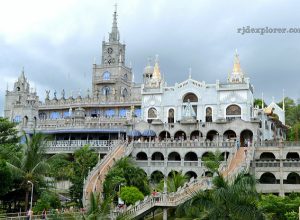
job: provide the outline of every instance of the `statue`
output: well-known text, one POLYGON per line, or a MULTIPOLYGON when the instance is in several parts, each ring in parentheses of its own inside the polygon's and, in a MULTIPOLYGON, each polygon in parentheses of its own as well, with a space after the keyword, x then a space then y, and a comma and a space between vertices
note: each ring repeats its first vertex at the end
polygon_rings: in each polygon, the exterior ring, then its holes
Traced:
POLYGON ((55 89, 54 94, 54 99, 57 99, 56 95, 57 93, 55 89))
POLYGON ((51 90, 45 90, 46 92, 46 99, 49 100, 50 96, 49 97, 50 91, 51 90))
POLYGON ((72 108, 70 106, 69 111, 69 117, 73 116, 72 115, 72 108))
POLYGON ((62 99, 65 99, 65 90, 63 89, 61 93, 62 99))
POLYGON ((190 105, 190 101, 188 98, 188 102, 184 110, 184 112, 183 116, 189 118, 195 117, 196 115, 196 114, 191 104, 190 105))

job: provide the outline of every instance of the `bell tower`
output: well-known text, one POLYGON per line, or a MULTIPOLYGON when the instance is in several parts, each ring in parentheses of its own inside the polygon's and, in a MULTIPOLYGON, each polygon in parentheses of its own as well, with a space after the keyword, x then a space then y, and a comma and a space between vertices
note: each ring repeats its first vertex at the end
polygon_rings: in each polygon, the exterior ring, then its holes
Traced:
POLYGON ((132 83, 132 72, 131 68, 127 67, 125 63, 125 51, 126 47, 125 44, 120 43, 120 34, 118 29, 117 20, 117 6, 115 6, 115 10, 113 14, 113 19, 111 32, 109 33, 109 37, 108 41, 103 40, 102 45, 101 65, 93 64, 93 97, 97 99, 101 99, 103 101, 120 101, 120 99, 125 100, 130 96, 132 83))

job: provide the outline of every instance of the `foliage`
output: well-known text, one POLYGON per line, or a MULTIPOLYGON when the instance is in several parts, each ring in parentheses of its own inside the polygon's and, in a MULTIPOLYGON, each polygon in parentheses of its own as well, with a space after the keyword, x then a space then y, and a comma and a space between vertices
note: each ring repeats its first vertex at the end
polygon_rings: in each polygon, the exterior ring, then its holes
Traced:
POLYGON ((133 162, 132 158, 126 157, 117 161, 113 167, 111 168, 106 176, 103 186, 104 191, 105 195, 109 195, 113 194, 115 195, 117 191, 120 184, 123 184, 127 186, 134 186, 138 188, 144 195, 148 195, 150 192, 149 184, 148 183, 147 174, 133 162))
POLYGON ((13 178, 12 174, 10 170, 6 164, 6 161, 0 159, 0 192, 0 196, 1 196, 7 193, 11 187, 12 186, 13 178))
POLYGON ((300 196, 297 194, 292 194, 288 196, 282 197, 277 196, 270 194, 268 195, 262 195, 260 200, 258 204, 261 209, 266 215, 269 218, 276 220, 283 220, 288 219, 287 216, 293 220, 292 215, 293 216, 292 212, 298 212, 298 209, 300 205, 300 196))
POLYGON ((216 173, 218 174, 218 170, 222 160, 223 159, 220 151, 217 150, 215 153, 209 152, 208 152, 207 156, 205 156, 203 157, 204 165, 207 169, 213 173, 213 174, 216 173))
POLYGON ((112 201, 111 198, 108 198, 101 203, 100 193, 96 193, 96 192, 90 194, 89 207, 87 212, 87 216, 84 216, 84 219, 95 220, 99 219, 99 220, 109 219, 108 215, 110 210, 110 205, 112 201))
POLYGON ((120 196, 123 201, 128 205, 134 204, 136 202, 140 200, 143 200, 144 196, 142 192, 136 187, 132 186, 126 186, 121 188, 121 192, 120 196))
POLYGON ((237 176, 235 180, 231 183, 225 180, 222 176, 218 176, 214 177, 213 182, 214 186, 212 190, 200 191, 194 195, 191 199, 186 202, 177 209, 177 214, 180 216, 186 216, 195 218, 208 219, 229 219, 236 220, 243 219, 248 220, 259 219, 263 219, 263 216, 257 206, 256 201, 258 199, 258 195, 255 188, 255 179, 251 176, 242 173, 237 176))
POLYGON ((71 176, 72 172, 72 163, 68 160, 68 156, 63 154, 59 157, 56 157, 51 160, 50 161, 50 165, 49 176, 53 177, 57 180, 63 180, 67 179, 71 176))
POLYGON ((47 141, 50 137, 40 133, 34 133, 30 136, 24 133, 25 142, 22 146, 22 153, 20 156, 16 155, 11 155, 10 161, 6 163, 8 166, 16 176, 16 179, 18 183, 18 188, 22 188, 26 191, 25 204, 25 209, 27 209, 29 192, 31 191, 31 187, 28 183, 30 180, 34 185, 35 191, 38 191, 40 187, 46 187, 45 183, 44 178, 47 174, 50 168, 49 161, 52 158, 57 156, 55 155, 49 158, 45 155, 46 147, 45 141, 47 141))
POLYGON ((53 192, 47 191, 43 191, 39 199, 38 199, 36 204, 33 208, 34 212, 41 212, 45 209, 47 210, 52 209, 56 209, 61 208, 61 203, 57 194, 53 192))
POLYGON ((15 155, 20 153, 21 147, 19 143, 19 138, 17 135, 17 131, 15 126, 16 124, 9 121, 8 119, 0 117, 0 159, 2 159, 9 160, 11 155, 15 155))
POLYGON ((98 156, 94 151, 90 149, 88 145, 86 145, 80 149, 76 150, 74 153, 74 161, 71 163, 70 168, 70 178, 72 185, 70 188, 70 191, 71 199, 76 202, 80 201, 78 205, 82 206, 81 200, 83 195, 83 184, 84 180, 87 176, 89 171, 90 170, 95 166, 98 160, 98 156))
MULTIPOLYGON (((167 191, 170 192, 176 192, 178 188, 183 186, 188 180, 188 178, 185 174, 184 176, 181 171, 177 173, 176 171, 172 170, 171 172, 171 176, 167 178, 167 191)), ((164 188, 164 179, 162 179, 158 187, 158 190, 161 192, 163 192, 164 188)))
MULTIPOLYGON (((253 102, 255 108, 257 105, 261 110, 262 106, 262 99, 254 99, 254 104, 253 102)), ((267 105, 264 101, 264 107, 268 106, 267 105)))
POLYGON ((299 122, 295 124, 290 128, 290 129, 288 133, 288 139, 294 141, 300 140, 300 122, 299 122))
POLYGON ((293 211, 289 212, 286 212, 285 215, 284 215, 287 220, 298 220, 299 219, 298 214, 297 212, 293 211))

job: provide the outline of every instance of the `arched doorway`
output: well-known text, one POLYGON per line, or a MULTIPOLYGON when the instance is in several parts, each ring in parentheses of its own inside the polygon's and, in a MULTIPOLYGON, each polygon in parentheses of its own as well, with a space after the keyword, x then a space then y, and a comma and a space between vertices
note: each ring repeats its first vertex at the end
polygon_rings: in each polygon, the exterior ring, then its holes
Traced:
POLYGON ((174 109, 169 109, 168 114, 168 123, 174 123, 174 109))
POLYGON ((221 158, 220 159, 224 161, 227 161, 229 154, 230 153, 226 151, 224 152, 220 155, 221 158))
POLYGON ((193 171, 190 171, 186 172, 185 176, 189 177, 187 178, 190 179, 193 177, 195 180, 197 178, 197 174, 193 171))
POLYGON ((177 172, 179 171, 171 170, 168 175, 168 178, 172 178, 179 173, 177 172))
POLYGON ((206 122, 212 122, 212 108, 211 107, 207 107, 206 110, 206 122))
POLYGON ((286 157, 286 159, 291 160, 299 160, 299 154, 296 152, 289 152, 286 157))
POLYGON ((274 174, 273 174, 269 172, 262 174, 262 176, 260 178, 259 182, 262 184, 276 184, 277 182, 276 178, 275 178, 274 174))
POLYGON ((299 174, 298 174, 294 172, 288 174, 287 179, 285 182, 287 184, 300 184, 300 178, 299 174))
POLYGON ((179 153, 177 152, 171 152, 168 156, 168 160, 171 161, 181 161, 181 158, 179 153))
POLYGON ((163 161, 164 159, 164 155, 160 152, 156 152, 152 154, 151 160, 156 161, 163 161))
POLYGON ((159 136, 160 140, 165 140, 167 139, 165 138, 170 139, 170 137, 171 137, 169 132, 167 131, 164 131, 160 132, 159 136))
POLYGON ((205 177, 213 177, 213 173, 210 171, 206 171, 204 174, 205 177))
POLYGON ((226 130, 223 135, 223 140, 225 141, 236 140, 236 133, 232 130, 226 130))
POLYGON ((251 144, 253 140, 253 132, 251 130, 245 129, 247 130, 243 130, 240 135, 240 142, 242 147, 246 146, 250 146, 248 145, 251 144))
POLYGON ((199 140, 202 136, 203 138, 203 135, 199 130, 195 130, 191 132, 190 139, 193 140, 199 140))
POLYGON ((150 176, 150 180, 151 182, 156 184, 160 182, 164 177, 163 173, 160 171, 157 170, 153 172, 150 176))
POLYGON ((189 152, 185 154, 184 161, 198 161, 198 157, 196 153, 194 152, 189 152))
POLYGON ((148 160, 147 154, 144 152, 139 152, 136 156, 136 160, 148 160))
POLYGON ((201 159, 202 161, 206 160, 212 156, 214 154, 211 152, 204 152, 202 155, 201 159))
POLYGON ((260 156, 260 160, 275 160, 276 159, 275 155, 271 152, 263 152, 260 156))
POLYGON ((185 132, 180 130, 181 131, 177 131, 174 136, 174 139, 177 140, 186 140, 186 133, 185 132))
POLYGON ((218 141, 217 138, 218 140, 219 133, 215 130, 211 130, 207 133, 206 138, 207 140, 212 141, 218 141))

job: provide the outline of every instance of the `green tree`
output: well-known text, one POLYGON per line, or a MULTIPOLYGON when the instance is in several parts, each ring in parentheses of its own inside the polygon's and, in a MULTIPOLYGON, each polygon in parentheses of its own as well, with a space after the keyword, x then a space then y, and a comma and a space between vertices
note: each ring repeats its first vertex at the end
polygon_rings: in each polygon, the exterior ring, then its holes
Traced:
POLYGON ((202 160, 204 161, 204 166, 210 171, 214 174, 214 173, 219 174, 219 172, 218 170, 222 160, 223 160, 222 156, 220 151, 217 150, 217 151, 213 153, 214 152, 207 152, 209 153, 205 156, 204 156, 202 160))
MULTIPOLYGON (((262 99, 254 99, 254 104, 253 102, 254 107, 258 106, 261 110, 262 106, 262 99)), ((264 107, 268 106, 267 105, 264 101, 264 107)))
POLYGON ((5 118, 0 117, 0 159, 10 160, 11 156, 11 155, 15 155, 20 153, 21 149, 21 147, 19 143, 19 138, 17 134, 18 133, 16 129, 16 124, 9 121, 5 118))
POLYGON ((141 168, 137 167, 132 158, 128 157, 124 157, 116 162, 114 166, 111 168, 106 176, 103 186, 104 191, 105 195, 109 195, 113 194, 115 195, 119 185, 123 184, 127 186, 134 186, 138 188, 144 195, 148 195, 150 192, 150 188, 148 182, 147 175, 141 168))
POLYGON ((142 192, 136 187, 132 186, 124 186, 126 187, 122 187, 121 190, 120 196, 123 201, 128 205, 134 204, 136 202, 140 200, 143 200, 144 196, 142 192))
POLYGON ((7 193, 11 187, 13 182, 13 177, 11 172, 7 165, 5 160, 2 160, 0 159, 0 192, 0 196, 1 196, 7 193))
POLYGON ((43 191, 41 194, 40 198, 37 201, 37 202, 33 208, 34 212, 41 212, 45 209, 47 210, 52 209, 56 209, 61 208, 61 202, 60 202, 58 194, 55 193, 50 191, 43 191))
POLYGON ((48 172, 50 167, 49 165, 49 161, 52 157, 48 158, 45 153, 46 149, 46 142, 50 137, 40 133, 34 133, 30 136, 24 133, 25 142, 23 145, 23 149, 21 156, 15 155, 11 155, 11 161, 6 163, 7 164, 20 182, 19 183, 19 187, 24 189, 26 191, 25 204, 25 210, 28 206, 28 197, 32 187, 28 184, 28 180, 34 183, 34 188, 36 191, 40 187, 45 185, 44 177, 48 172))
POLYGON ((96 165, 98 160, 98 156, 96 152, 92 150, 91 150, 88 145, 86 145, 81 148, 75 151, 74 154, 74 160, 71 165, 71 170, 70 179, 72 183, 72 185, 70 188, 70 194, 73 201, 78 202, 79 200, 79 205, 82 206, 82 201, 81 201, 83 194, 83 184, 84 180, 87 176, 89 171, 90 170, 96 165))
POLYGON ((200 191, 194 195, 191 199, 184 203, 178 210, 178 215, 191 217, 196 218, 215 220, 223 219, 234 220, 244 219, 246 220, 263 219, 263 214, 258 208, 256 202, 258 198, 259 198, 255 188, 255 179, 251 176, 242 173, 237 176, 235 180, 231 183, 227 181, 221 176, 217 176, 213 178, 213 183, 214 187, 210 190, 200 191))
POLYGON ((101 200, 100 193, 95 192, 90 194, 89 206, 88 208, 87 215, 83 215, 84 219, 93 220, 103 220, 110 219, 108 215, 110 211, 110 205, 112 201, 110 197, 105 200, 101 202, 101 200))
MULTIPOLYGON (((171 176, 167 178, 167 191, 170 192, 176 192, 178 188, 183 186, 188 180, 188 178, 185 174, 184 176, 181 171, 177 173, 176 171, 172 170, 171 172, 171 176)), ((162 179, 158 187, 158 190, 162 192, 163 192, 164 188, 164 180, 162 179)))

